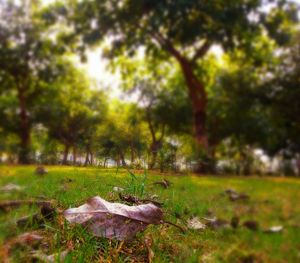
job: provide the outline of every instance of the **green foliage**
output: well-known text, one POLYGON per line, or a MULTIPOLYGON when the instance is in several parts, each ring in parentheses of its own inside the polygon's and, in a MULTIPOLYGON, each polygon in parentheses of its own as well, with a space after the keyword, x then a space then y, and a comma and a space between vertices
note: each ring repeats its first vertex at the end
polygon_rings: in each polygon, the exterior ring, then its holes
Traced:
POLYGON ((280 62, 275 65, 268 73, 272 76, 265 81, 261 97, 261 100, 267 104, 270 113, 271 125, 270 125, 272 136, 266 142, 264 146, 268 150, 270 154, 275 154, 282 150, 285 151, 285 155, 289 158, 293 157, 300 152, 300 142, 299 138, 300 126, 299 127, 300 119, 299 120, 300 112, 299 101, 298 99, 300 95, 300 84, 299 79, 300 69, 299 64, 300 60, 299 47, 299 37, 298 34, 295 38, 293 43, 280 54, 279 59, 280 62))
POLYGON ((38 103, 48 93, 48 85, 52 83, 59 73, 59 66, 63 52, 61 45, 49 36, 51 32, 44 22, 37 17, 38 4, 32 2, 26 6, 18 5, 12 1, 1 3, 0 10, 1 14, 0 27, 1 36, 0 47, 0 88, 1 112, 0 125, 7 131, 15 134, 20 137, 19 144, 19 161, 25 163, 30 161, 29 155, 31 150, 30 139, 30 134, 33 123, 36 121, 36 107, 38 103))
POLYGON ((93 45, 109 35, 114 35, 109 53, 113 55, 121 55, 126 54, 130 56, 136 52, 139 46, 146 46, 146 52, 154 57, 159 57, 159 49, 155 42, 157 34, 160 34, 175 46, 179 46, 186 54, 193 52, 201 42, 206 40, 212 44, 219 44, 226 50, 236 47, 241 48, 250 48, 253 38, 262 33, 264 29, 269 32, 271 37, 278 39, 281 32, 287 34, 286 25, 295 21, 296 5, 286 1, 271 1, 274 7, 269 17, 263 10, 263 5, 269 4, 269 1, 246 0, 232 1, 152 1, 145 0, 139 2, 128 0, 122 2, 116 1, 95 1, 80 1, 74 6, 69 7, 68 19, 74 22, 76 34, 81 34, 86 45, 93 45), (275 25, 281 29, 275 37, 274 32, 275 25))

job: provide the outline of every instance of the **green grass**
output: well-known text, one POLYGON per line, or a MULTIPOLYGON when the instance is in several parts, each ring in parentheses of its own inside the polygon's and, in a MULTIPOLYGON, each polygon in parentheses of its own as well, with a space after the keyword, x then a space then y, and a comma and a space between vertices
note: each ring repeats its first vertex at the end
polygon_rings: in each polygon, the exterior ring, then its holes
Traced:
MULTIPOLYGON (((124 170, 110 169, 64 167, 47 167, 49 173, 42 178, 35 175, 33 166, 0 166, 0 187, 11 182, 25 187, 23 191, 10 193, 0 193, 0 200, 7 200, 37 198, 41 196, 51 199, 57 200, 59 208, 64 209, 81 205, 90 197, 98 195, 108 200, 118 200, 118 195, 112 192, 112 187, 117 186, 126 188, 127 193, 134 194, 140 197, 147 197, 156 194, 164 204, 163 208, 166 219, 185 227, 187 219, 193 216, 203 217, 212 211, 217 217, 229 220, 235 215, 240 217, 242 221, 253 219, 258 220, 262 229, 281 224, 284 228, 283 233, 269 234, 260 231, 254 232, 243 227, 236 229, 221 229, 216 231, 208 229, 202 232, 189 230, 183 235, 177 228, 167 225, 149 226, 145 232, 139 234, 134 241, 124 243, 93 237, 86 229, 66 223, 62 217, 58 215, 54 222, 47 223, 46 228, 40 230, 46 237, 46 243, 40 249, 47 254, 55 253, 73 247, 72 251, 64 262, 147 262, 147 250, 144 244, 145 236, 152 237, 153 241, 154 262, 300 262, 300 180, 288 178, 265 178, 253 177, 249 178, 225 177, 165 176, 172 184, 170 188, 165 189, 151 183, 163 179, 163 175, 136 173, 134 177, 124 170), (248 193, 250 197, 249 201, 232 202, 222 193, 228 188, 248 193), (180 220, 176 218, 175 214, 180 216, 180 220), (74 180, 69 183, 67 179, 74 180)), ((32 226, 25 228, 17 228, 15 223, 18 218, 38 211, 37 207, 22 206, 7 212, 0 212, 0 244, 7 244, 9 240, 21 233, 33 230, 36 226, 32 226)), ((29 262, 30 248, 17 246, 11 250, 11 262, 29 262)))

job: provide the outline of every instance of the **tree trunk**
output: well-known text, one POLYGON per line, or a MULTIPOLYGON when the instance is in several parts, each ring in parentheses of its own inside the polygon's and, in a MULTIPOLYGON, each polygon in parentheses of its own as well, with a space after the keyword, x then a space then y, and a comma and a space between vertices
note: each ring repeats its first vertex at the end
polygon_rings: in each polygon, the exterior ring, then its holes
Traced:
POLYGON ((150 111, 150 107, 149 107, 146 112, 146 117, 148 124, 151 136, 152 142, 150 146, 151 161, 149 163, 148 167, 150 170, 154 168, 156 164, 157 160, 157 155, 159 151, 162 147, 163 146, 163 142, 165 131, 165 125, 162 126, 161 136, 158 138, 157 139, 156 132, 152 123, 152 121, 150 111))
POLYGON ((132 143, 131 143, 130 147, 131 161, 130 160, 131 165, 133 165, 135 158, 134 147, 132 143))
POLYGON ((153 169, 155 166, 157 162, 157 155, 159 151, 162 147, 162 141, 160 140, 154 140, 151 145, 150 149, 151 155, 151 160, 149 164, 149 169, 153 169))
POLYGON ((151 170, 155 167, 157 160, 157 152, 151 152, 151 160, 149 164, 149 169, 151 170))
POLYGON ((29 119, 27 111, 26 99, 24 93, 23 88, 19 88, 18 91, 18 95, 20 114, 19 113, 20 121, 20 148, 18 158, 18 162, 21 164, 29 164, 30 162, 30 126, 29 119))
POLYGON ((104 159, 103 168, 106 168, 106 163, 108 159, 108 158, 105 157, 104 159))
POLYGON ((119 155, 116 160, 115 160, 118 168, 119 166, 120 168, 120 160, 119 155))
POLYGON ((296 159, 297 164, 296 162, 297 167, 297 174, 300 178, 300 156, 299 154, 297 158, 296 159))
POLYGON ((62 164, 65 165, 67 165, 68 159, 69 147, 70 149, 69 145, 66 144, 65 146, 63 158, 62 164))
POLYGON ((86 156, 84 164, 84 166, 87 166, 89 162, 89 152, 87 149, 86 154, 86 156))
POLYGON ((206 132, 206 115, 207 99, 207 95, 204 87, 197 77, 193 71, 193 65, 185 59, 181 59, 179 62, 181 67, 184 74, 185 81, 187 85, 190 99, 192 103, 193 112, 194 132, 196 143, 206 151, 208 151, 208 140, 206 132))
POLYGON ((90 164, 93 165, 94 161, 94 155, 92 151, 89 151, 90 157, 90 164))
POLYGON ((76 165, 77 157, 77 153, 76 148, 77 147, 73 146, 73 165, 76 165))
POLYGON ((208 51, 211 45, 210 41, 207 41, 198 49, 194 55, 192 60, 187 59, 185 56, 178 51, 170 40, 166 38, 158 32, 155 32, 150 35, 160 44, 163 49, 171 54, 179 63, 181 68, 188 88, 190 100, 191 100, 193 109, 194 128, 194 132, 196 143, 207 152, 208 150, 208 141, 205 128, 206 120, 206 115, 207 95, 205 89, 203 85, 194 73, 194 69, 197 59, 203 58, 208 51))
POLYGON ((123 153, 124 152, 120 152, 121 163, 123 167, 127 166, 125 159, 125 157, 123 153))

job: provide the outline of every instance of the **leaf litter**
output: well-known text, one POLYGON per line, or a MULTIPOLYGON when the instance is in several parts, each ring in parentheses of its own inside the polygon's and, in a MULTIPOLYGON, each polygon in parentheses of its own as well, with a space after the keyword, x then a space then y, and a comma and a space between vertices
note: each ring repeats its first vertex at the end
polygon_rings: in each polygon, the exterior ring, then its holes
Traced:
POLYGON ((124 240, 131 239, 135 236, 137 232, 144 231, 149 224, 163 224, 163 213, 160 208, 151 203, 134 206, 130 206, 118 203, 111 203, 97 196, 91 198, 83 205, 76 208, 71 208, 64 211, 64 216, 68 222, 80 224, 87 227, 94 235, 99 237, 114 238, 118 240, 124 240))
POLYGON ((9 183, 4 186, 0 188, 0 191, 4 192, 8 192, 21 191, 25 188, 21 186, 16 184, 10 183, 9 183))
POLYGON ((37 168, 36 166, 35 172, 37 175, 42 176, 48 173, 47 169, 43 166, 38 166, 37 168))
POLYGON ((22 234, 7 241, 5 245, 1 247, 0 255, 4 263, 8 263, 10 262, 9 258, 10 254, 10 251, 17 245, 25 246, 29 247, 34 248, 40 244, 43 240, 44 238, 40 233, 36 231, 31 231, 33 232, 27 232, 22 234))
POLYGON ((51 255, 47 255, 41 252, 42 251, 37 251, 33 253, 32 257, 38 259, 43 262, 48 263, 63 262, 65 258, 66 258, 70 251, 68 250, 64 250, 66 251, 59 252, 51 255))
POLYGON ((229 200, 234 202, 235 201, 245 200, 249 200, 250 198, 248 194, 244 193, 240 193, 232 189, 226 189, 225 192, 228 196, 229 200))
POLYGON ((206 229, 207 226, 201 222, 200 221, 198 217, 194 217, 192 218, 187 221, 187 225, 189 229, 199 230, 203 230, 206 229))

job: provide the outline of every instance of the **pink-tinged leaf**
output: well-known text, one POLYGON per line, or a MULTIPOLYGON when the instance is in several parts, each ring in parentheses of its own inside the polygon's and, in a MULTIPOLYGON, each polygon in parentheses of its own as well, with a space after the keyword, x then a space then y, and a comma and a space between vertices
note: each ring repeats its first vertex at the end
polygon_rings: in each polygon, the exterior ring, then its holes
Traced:
POLYGON ((77 223, 88 227, 94 235, 109 238, 114 238, 121 240, 129 239, 135 236, 136 233, 144 230, 150 224, 159 224, 163 223, 163 213, 161 209, 153 204, 152 203, 135 206, 130 206, 118 203, 111 203, 98 196, 88 199, 87 203, 77 208, 71 208, 65 211, 64 214, 65 218, 71 223, 77 223))

